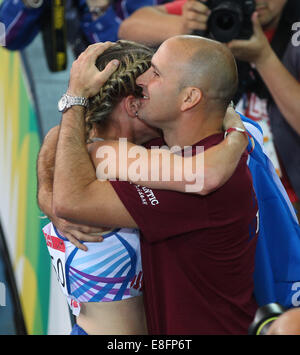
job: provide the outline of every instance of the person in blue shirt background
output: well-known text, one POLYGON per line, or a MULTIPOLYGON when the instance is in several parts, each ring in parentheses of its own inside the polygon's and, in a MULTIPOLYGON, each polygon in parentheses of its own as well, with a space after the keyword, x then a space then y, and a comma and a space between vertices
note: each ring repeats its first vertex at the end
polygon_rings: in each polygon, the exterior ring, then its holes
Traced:
MULTIPOLYGON (((113 41, 118 40, 118 32, 121 22, 135 11, 144 6, 150 6, 166 2, 166 0, 80 0, 66 0, 66 15, 68 40, 76 57, 90 44, 98 42, 113 41)), ((51 0, 3 0, 0 7, 0 21, 5 25, 5 38, 0 42, 5 43, 5 48, 12 50, 21 50, 31 43, 41 29, 41 22, 43 13, 47 4, 49 4, 51 0)))

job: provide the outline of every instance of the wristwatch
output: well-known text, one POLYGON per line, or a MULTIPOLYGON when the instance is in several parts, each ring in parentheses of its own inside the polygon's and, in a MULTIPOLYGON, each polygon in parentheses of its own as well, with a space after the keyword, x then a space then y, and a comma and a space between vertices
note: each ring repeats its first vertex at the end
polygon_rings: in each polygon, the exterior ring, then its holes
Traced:
POLYGON ((86 107, 88 106, 88 102, 89 102, 88 98, 82 97, 74 97, 67 94, 64 94, 61 98, 58 103, 58 110, 61 112, 65 112, 71 107, 75 105, 78 105, 86 107))

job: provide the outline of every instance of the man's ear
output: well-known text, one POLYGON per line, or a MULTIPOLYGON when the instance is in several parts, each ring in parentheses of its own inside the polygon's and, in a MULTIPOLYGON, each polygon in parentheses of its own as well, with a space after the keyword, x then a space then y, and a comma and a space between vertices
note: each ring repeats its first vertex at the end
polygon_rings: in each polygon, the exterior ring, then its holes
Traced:
POLYGON ((186 111, 194 107, 199 104, 203 96, 201 89, 194 87, 188 87, 184 89, 183 94, 183 98, 181 106, 181 111, 186 111))
POLYGON ((140 102, 138 98, 137 98, 132 95, 130 95, 125 98, 125 108, 127 112, 130 117, 136 117, 136 113, 138 110, 140 106, 140 102))

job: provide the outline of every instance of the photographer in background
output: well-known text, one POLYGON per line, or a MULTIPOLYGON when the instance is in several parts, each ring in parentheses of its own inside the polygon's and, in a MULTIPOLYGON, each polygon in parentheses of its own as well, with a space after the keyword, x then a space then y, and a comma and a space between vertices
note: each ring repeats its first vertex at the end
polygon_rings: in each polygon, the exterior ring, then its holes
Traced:
MULTIPOLYGON (((251 17, 253 29, 253 35, 247 40, 234 39, 227 43, 238 62, 240 86, 235 102, 237 106, 237 110, 253 120, 258 121, 264 132, 265 150, 272 162, 299 216, 300 205, 299 201, 300 195, 300 108, 299 104, 300 96, 300 46, 294 46, 291 40, 293 23, 300 20, 300 5, 298 0, 253 0, 256 10, 251 17)), ((208 0, 201 2, 194 0, 177 0, 162 6, 146 7, 137 11, 130 17, 122 23, 119 32, 119 37, 133 40, 156 46, 168 37, 179 34, 191 34, 195 31, 207 31, 209 17, 212 11, 211 4, 217 4, 226 2, 221 0, 208 0)), ((247 0, 231 0, 232 6, 244 4, 247 0)))
MULTIPOLYGON (((160 0, 86 0, 68 0, 62 1, 66 7, 67 37, 76 58, 89 44, 97 42, 114 41, 118 40, 118 32, 120 24, 125 18, 129 16, 136 10, 144 6, 153 6, 167 1, 160 0)), ((31 43, 41 29, 42 22, 46 20, 43 17, 45 8, 51 4, 52 0, 3 0, 0 6, 0 21, 5 25, 6 31, 6 48, 10 50, 21 50, 31 43)))

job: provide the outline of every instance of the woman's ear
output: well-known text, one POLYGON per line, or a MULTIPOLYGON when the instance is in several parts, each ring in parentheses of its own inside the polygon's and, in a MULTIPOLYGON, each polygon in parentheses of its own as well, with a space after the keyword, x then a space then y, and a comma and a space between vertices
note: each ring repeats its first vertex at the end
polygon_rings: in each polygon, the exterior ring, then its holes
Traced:
POLYGON ((130 117, 136 117, 136 114, 140 106, 140 100, 132 95, 130 95, 125 98, 125 108, 127 112, 130 117))
POLYGON ((194 87, 187 87, 186 89, 185 87, 183 94, 183 98, 181 106, 181 111, 186 111, 194 107, 199 104, 203 96, 201 89, 194 87))

